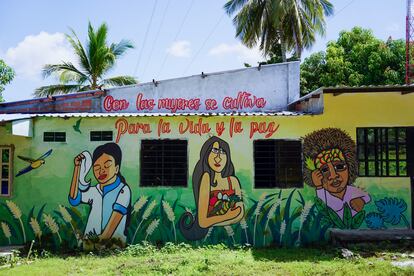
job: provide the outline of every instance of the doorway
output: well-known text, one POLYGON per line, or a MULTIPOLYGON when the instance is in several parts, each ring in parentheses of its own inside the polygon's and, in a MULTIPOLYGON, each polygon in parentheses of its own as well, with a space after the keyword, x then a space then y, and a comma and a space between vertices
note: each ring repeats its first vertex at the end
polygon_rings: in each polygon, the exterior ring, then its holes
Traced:
POLYGON ((407 146, 407 173, 410 178, 411 186, 410 185, 411 199, 411 228, 413 228, 414 216, 414 164, 414 127, 408 127, 407 130, 406 144, 407 146))

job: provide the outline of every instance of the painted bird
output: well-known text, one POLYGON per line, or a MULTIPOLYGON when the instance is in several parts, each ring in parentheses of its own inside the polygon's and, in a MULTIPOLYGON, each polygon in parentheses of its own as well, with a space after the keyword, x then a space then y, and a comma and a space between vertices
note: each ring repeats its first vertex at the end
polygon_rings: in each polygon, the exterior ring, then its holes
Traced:
POLYGON ((75 124, 74 126, 73 124, 73 128, 77 133, 78 131, 81 135, 82 133, 80 129, 80 125, 82 118, 81 118, 77 120, 75 124))
POLYGON ((17 177, 24 174, 29 172, 34 169, 36 169, 42 166, 45 162, 45 160, 44 159, 49 156, 52 152, 52 148, 40 157, 36 159, 32 159, 27 157, 22 156, 18 156, 20 159, 29 163, 31 164, 18 172, 16 176, 17 177))

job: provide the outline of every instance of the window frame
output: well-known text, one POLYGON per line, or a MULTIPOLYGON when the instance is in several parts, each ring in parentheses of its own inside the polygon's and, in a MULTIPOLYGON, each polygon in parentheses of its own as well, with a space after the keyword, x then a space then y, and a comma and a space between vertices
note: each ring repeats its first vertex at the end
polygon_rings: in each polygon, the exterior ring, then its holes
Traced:
POLYGON ((65 131, 44 131, 43 134, 43 142, 46 143, 67 143, 67 132, 65 131), (64 139, 65 137, 64 141, 56 141, 56 135, 57 133, 61 134, 62 132, 64 135, 64 139), (46 133, 51 134, 49 133, 53 133, 53 141, 46 141, 45 138, 46 133))
POLYGON ((14 173, 13 175, 14 169, 14 146, 13 144, 7 145, 1 145, 0 143, 0 186, 1 184, 2 186, 2 182, 4 179, 2 176, 2 168, 5 164, 9 166, 9 170, 8 177, 7 182, 8 180, 8 194, 2 194, 1 190, 1 185, 0 187, 0 197, 5 198, 10 198, 12 195, 12 190, 14 178, 14 173), (3 163, 2 157, 2 153, 3 149, 8 149, 9 151, 9 162, 7 163, 3 163))
POLYGON ((114 140, 114 132, 111 130, 91 130, 89 133, 89 141, 92 142, 110 142, 114 140), (111 133, 111 140, 104 140, 103 137, 103 133, 106 132, 111 133), (100 133, 100 139, 98 140, 92 140, 92 133, 100 133))
MULTIPOLYGON (((140 145, 140 150, 139 157, 140 162, 139 175, 140 173, 139 182, 139 187, 144 188, 187 188, 188 186, 189 172, 189 141, 186 139, 175 139, 177 138, 169 139, 154 139, 148 138, 150 139, 142 139, 140 145), (143 145, 143 141, 180 141, 185 142, 185 169, 184 167, 185 173, 185 181, 183 181, 183 185, 147 185, 143 183, 143 164, 144 152, 142 149, 143 145)), ((164 182, 165 177, 164 176, 161 178, 161 182, 164 182)), ((164 160, 163 159, 162 164, 164 164, 164 160)), ((163 158, 165 157, 164 155, 163 158)))
POLYGON ((291 189, 304 188, 304 183, 303 176, 304 172, 303 157, 303 139, 258 139, 253 141, 253 161, 254 165, 253 178, 253 189, 263 190, 264 189, 291 189), (290 142, 300 143, 300 162, 298 162, 300 169, 299 168, 300 173, 300 177, 298 177, 299 182, 293 185, 287 182, 282 183, 278 181, 278 177, 280 174, 278 165, 278 161, 282 158, 286 158, 280 155, 282 154, 276 152, 280 146, 276 146, 277 142, 285 143, 290 142), (272 187, 258 187, 256 182, 257 172, 256 167, 257 169, 256 154, 256 143, 273 141, 275 143, 274 146, 275 155, 273 156, 275 164, 274 184, 272 187), (288 185, 292 185, 293 186, 288 186, 288 185))
POLYGON ((408 172, 408 160, 407 137, 407 127, 392 126, 392 127, 384 126, 386 127, 356 127, 356 154, 358 162, 358 177, 365 177, 369 178, 376 177, 389 177, 393 178, 398 177, 409 177, 408 172), (389 152, 390 145, 395 147, 395 159, 390 159, 389 152), (395 162, 396 171, 394 175, 390 174, 390 163, 395 162), (400 146, 405 146, 405 158, 400 158, 400 146), (400 173, 400 162, 405 162, 405 175, 400 173), (389 134, 390 130, 394 132, 394 142, 389 142, 389 134), (403 130, 405 134, 405 138, 403 142, 400 141, 400 130, 403 130), (374 174, 370 174, 369 165, 372 161, 374 165, 374 174), (373 142, 369 142, 369 132, 372 129, 374 138, 373 142), (369 155, 370 155, 369 151, 372 146, 374 150, 374 159, 370 159, 369 155), (364 173, 361 175, 361 163, 364 163, 364 173), (360 131, 364 132, 363 137, 359 136, 360 131), (382 134, 383 130, 385 135, 385 140, 383 140, 382 134), (384 154, 383 153, 385 149, 385 158, 379 156, 384 154), (362 147, 364 152, 362 154, 361 152, 362 147), (384 164, 385 166, 385 174, 384 171, 384 164), (363 157, 361 158, 361 153, 363 157))

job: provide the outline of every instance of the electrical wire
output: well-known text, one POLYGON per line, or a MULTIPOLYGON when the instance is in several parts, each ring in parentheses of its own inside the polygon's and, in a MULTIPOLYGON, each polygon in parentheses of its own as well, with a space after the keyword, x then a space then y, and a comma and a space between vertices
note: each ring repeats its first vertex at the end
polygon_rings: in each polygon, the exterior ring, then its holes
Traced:
MULTIPOLYGON (((171 43, 177 40, 177 39, 181 32, 185 22, 194 3, 194 0, 192 0, 184 16, 180 26, 174 38, 171 43)), ((162 62, 159 70, 158 71, 157 77, 160 75, 163 70, 169 55, 166 53, 162 62)))
POLYGON ((161 21, 156 34, 155 39, 154 39, 151 47, 150 50, 149 58, 147 60, 146 64, 143 69, 142 76, 144 76, 148 67, 149 64, 152 57, 153 52, 160 33, 160 31, 163 25, 165 18, 167 12, 170 4, 171 0, 168 0, 167 4, 164 10, 161 21))
POLYGON ((343 7, 337 12, 335 12, 333 16, 327 19, 330 20, 328 19, 333 19, 333 18, 344 10, 354 2, 356 0, 352 0, 350 1, 343 7))
POLYGON ((226 14, 224 12, 217 22, 206 38, 203 42, 201 46, 196 53, 189 63, 186 68, 183 72, 182 75, 185 75, 188 70, 192 65, 196 58, 197 58, 201 51, 204 47, 207 42, 214 33, 219 25, 226 14))
POLYGON ((153 18, 156 8, 158 0, 155 0, 152 11, 150 18, 150 20, 145 33, 143 42, 136 65, 133 72, 132 76, 136 76, 136 75, 141 59, 144 47, 145 47, 146 42, 149 30, 151 26, 153 18))

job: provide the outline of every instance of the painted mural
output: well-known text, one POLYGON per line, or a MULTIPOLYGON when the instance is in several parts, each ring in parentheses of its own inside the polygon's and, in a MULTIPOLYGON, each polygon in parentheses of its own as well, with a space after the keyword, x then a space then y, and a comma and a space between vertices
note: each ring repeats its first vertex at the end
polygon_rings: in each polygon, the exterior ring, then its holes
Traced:
POLYGON ((355 143, 350 136, 340 129, 334 128, 329 128, 316 131, 304 137, 304 151, 305 165, 304 178, 305 182, 315 188, 317 197, 316 200, 317 207, 334 226, 340 228, 359 228, 364 220, 365 216, 364 206, 370 202, 371 198, 368 193, 353 185, 356 179, 358 172, 355 143))
POLYGON ((69 203, 73 206, 77 206, 80 204, 86 204, 90 206, 90 209, 84 234, 87 238, 96 236, 101 240, 107 240, 113 238, 126 242, 126 227, 129 220, 131 205, 131 192, 129 187, 121 173, 122 152, 119 146, 114 143, 108 143, 97 147, 94 151, 92 156, 87 150, 76 156, 74 160, 74 170, 69 195, 69 203), (85 177, 91 168, 98 184, 91 186, 91 180, 87 181, 85 177))
POLYGON ((30 164, 26 167, 20 170, 16 175, 16 177, 27 173, 35 169, 37 169, 41 167, 41 166, 45 164, 45 158, 49 156, 52 152, 52 149, 50 149, 50 150, 37 159, 33 159, 31 158, 18 155, 18 158, 30 164))
MULTIPOLYGON (((3 144, 16 144, 16 155, 40 156, 52 148, 54 153, 49 155, 46 163, 33 172, 19 175, 14 187, 14 196, 0 201, 0 244, 24 244, 35 238, 38 247, 99 249, 104 247, 118 247, 145 241, 157 244, 186 242, 195 245, 224 243, 230 246, 247 244, 258 247, 267 246, 296 246, 316 244, 326 239, 327 229, 331 227, 380 229, 410 226, 411 207, 408 178, 359 178, 354 139, 350 136, 352 129, 324 128, 305 129, 300 133, 292 133, 292 118, 266 117, 191 117, 111 118, 102 119, 90 118, 51 119, 41 119, 34 125, 39 129, 32 142, 39 145, 31 149, 28 139, 14 138, 0 128, 1 137, 10 137, 3 144), (302 139, 303 149, 304 187, 299 189, 253 189, 253 139, 302 139), (139 143, 141 139, 178 139, 188 139, 188 182, 193 185, 175 188, 167 187, 151 188, 139 186, 139 143), (67 143, 42 143, 42 130, 53 128, 67 132, 67 143), (89 142, 89 130, 95 130, 98 124, 102 130, 113 130, 115 143, 89 142)), ((312 116, 294 119, 302 125, 311 125, 317 121, 312 116)), ((15 166, 18 172, 26 161, 16 159, 15 166)))
POLYGON ((231 159, 230 148, 229 144, 220 138, 213 136, 206 141, 201 149, 200 158, 195 167, 192 177, 194 198, 196 205, 196 214, 193 216, 192 212, 185 212, 180 219, 180 229, 183 236, 188 240, 199 240, 205 237, 208 233, 210 228, 216 226, 226 226, 234 224, 240 221, 244 215, 244 206, 242 200, 241 188, 239 181, 235 175, 234 166, 231 159))

